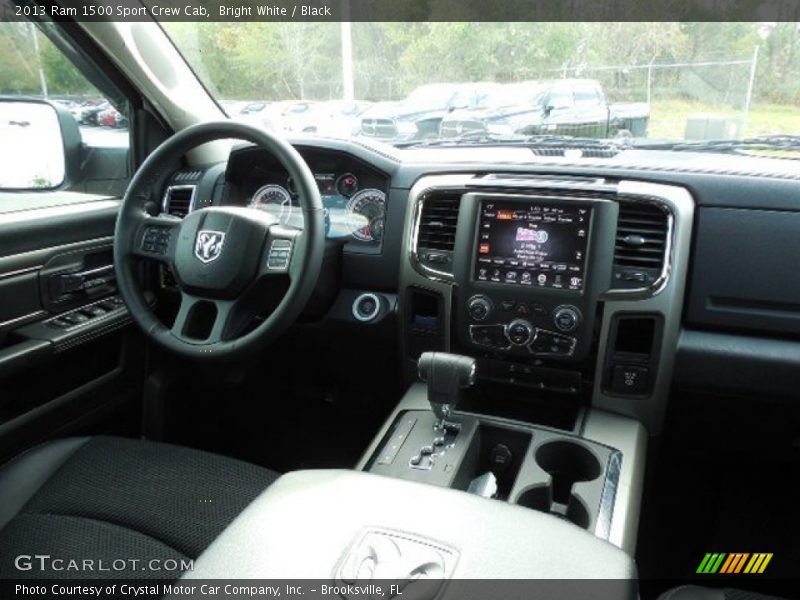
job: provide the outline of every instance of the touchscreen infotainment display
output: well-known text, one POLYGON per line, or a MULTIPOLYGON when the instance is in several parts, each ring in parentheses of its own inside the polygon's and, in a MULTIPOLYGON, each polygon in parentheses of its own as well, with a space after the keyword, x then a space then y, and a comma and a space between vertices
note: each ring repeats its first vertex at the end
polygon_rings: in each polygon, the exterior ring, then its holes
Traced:
POLYGON ((481 205, 475 274, 476 280, 528 286, 580 291, 584 286, 587 242, 592 209, 583 206, 551 205, 539 203, 499 202, 484 200, 481 205))

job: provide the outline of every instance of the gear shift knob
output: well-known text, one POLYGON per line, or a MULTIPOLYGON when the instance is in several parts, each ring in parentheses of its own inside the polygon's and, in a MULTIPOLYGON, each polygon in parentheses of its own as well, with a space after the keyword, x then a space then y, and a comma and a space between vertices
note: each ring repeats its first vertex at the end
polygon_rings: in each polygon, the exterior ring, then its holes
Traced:
POLYGON ((437 420, 437 428, 441 429, 444 423, 459 401, 462 389, 470 387, 475 381, 476 363, 474 358, 442 352, 424 352, 418 362, 418 372, 421 380, 427 382, 428 398, 433 412, 437 420))

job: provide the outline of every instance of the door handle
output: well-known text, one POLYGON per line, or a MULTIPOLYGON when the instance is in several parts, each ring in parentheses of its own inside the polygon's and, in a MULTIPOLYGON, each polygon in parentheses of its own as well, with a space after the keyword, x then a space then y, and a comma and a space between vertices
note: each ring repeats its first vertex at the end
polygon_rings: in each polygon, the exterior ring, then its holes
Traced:
POLYGON ((84 271, 61 274, 56 279, 57 296, 82 291, 87 291, 91 289, 109 284, 116 278, 113 265, 105 265, 100 267, 84 271))

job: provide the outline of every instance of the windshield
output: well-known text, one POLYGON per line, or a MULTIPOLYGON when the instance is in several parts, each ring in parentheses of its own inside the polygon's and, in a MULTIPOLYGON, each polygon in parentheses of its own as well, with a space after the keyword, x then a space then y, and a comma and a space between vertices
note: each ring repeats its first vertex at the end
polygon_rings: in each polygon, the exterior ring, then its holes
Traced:
POLYGON ((418 106, 434 108, 447 108, 457 95, 459 90, 457 86, 436 84, 422 86, 415 89, 410 93, 406 99, 407 103, 412 106, 418 106))
POLYGON ((164 22, 164 28, 230 117, 254 122, 277 131, 325 136, 366 138, 400 146, 445 140, 455 144, 477 139, 478 134, 530 139, 537 137, 572 137, 671 144, 800 134, 800 30, 797 23, 521 23, 427 23, 362 22, 349 24, 261 22, 241 23, 164 22))
POLYGON ((517 83, 501 85, 487 95, 485 99, 481 104, 487 108, 499 108, 518 105, 523 107, 533 105, 538 105, 542 103, 547 87, 545 84, 537 82, 522 82, 517 83))

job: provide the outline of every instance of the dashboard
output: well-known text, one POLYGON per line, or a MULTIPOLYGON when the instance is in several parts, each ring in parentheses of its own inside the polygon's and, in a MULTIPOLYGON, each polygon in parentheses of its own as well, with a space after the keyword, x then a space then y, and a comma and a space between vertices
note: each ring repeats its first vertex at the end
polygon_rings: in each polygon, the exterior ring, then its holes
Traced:
MULTIPOLYGON (((318 186, 325 212, 326 238, 359 246, 364 250, 379 250, 383 242, 386 216, 388 177, 378 170, 347 155, 309 150, 301 153, 311 169, 318 186)), ((271 213, 288 225, 302 226, 302 216, 293 182, 284 168, 269 154, 257 148, 245 147, 233 151, 228 164, 226 192, 222 204, 251 207, 271 213)))
MULTIPOLYGON (((315 176, 327 213, 327 236, 342 247, 336 278, 335 303, 326 308, 326 318, 360 327, 380 323, 399 334, 404 377, 416 379, 416 358, 424 351, 449 351, 479 358, 479 375, 539 395, 552 393, 631 416, 657 431, 682 343, 693 358, 680 374, 703 386, 709 381, 702 362, 726 340, 725 332, 746 330, 749 335, 800 335, 795 313, 800 287, 785 284, 793 278, 782 251, 792 245, 800 226, 796 201, 800 187, 791 161, 737 157, 668 152, 623 152, 614 158, 534 158, 526 148, 428 148, 397 150, 361 142, 317 138, 292 140, 315 176), (733 231, 747 252, 731 262, 727 245, 718 243, 733 231), (760 244, 766 238, 777 240, 776 244, 760 244), (693 243, 699 251, 689 260, 693 243), (781 277, 768 276, 777 268, 781 277)), ((211 205, 255 206, 292 224, 296 199, 287 173, 272 157, 249 146, 235 149, 228 163, 207 167, 197 180, 196 208, 211 205)), ((739 363, 740 385, 750 385, 747 361, 739 363)), ((187 187, 183 171, 174 174, 167 186, 187 187)), ((796 391, 794 378, 786 378, 785 388, 796 391)))

